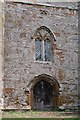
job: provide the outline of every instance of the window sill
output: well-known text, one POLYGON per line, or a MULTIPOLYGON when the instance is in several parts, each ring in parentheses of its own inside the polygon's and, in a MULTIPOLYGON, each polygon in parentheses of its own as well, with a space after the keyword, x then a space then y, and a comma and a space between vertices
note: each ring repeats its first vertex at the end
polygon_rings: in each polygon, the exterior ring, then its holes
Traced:
POLYGON ((43 64, 47 64, 51 65, 51 61, 36 61, 36 60, 33 62, 43 64))

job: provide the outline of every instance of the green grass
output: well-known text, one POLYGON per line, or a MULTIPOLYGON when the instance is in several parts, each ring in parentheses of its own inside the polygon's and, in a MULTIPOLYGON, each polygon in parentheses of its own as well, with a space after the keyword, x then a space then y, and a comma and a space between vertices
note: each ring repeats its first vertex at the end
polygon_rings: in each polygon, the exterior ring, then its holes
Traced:
POLYGON ((51 113, 46 112, 42 111, 44 112, 40 111, 7 111, 3 112, 4 114, 3 113, 3 118, 0 120, 80 120, 80 116, 79 114, 78 114, 72 113, 74 114, 63 112, 49 112, 51 113), (79 118, 74 118, 78 116, 79 118), (45 118, 42 118, 43 117, 45 118))
POLYGON ((2 118, 2 120, 80 120, 80 118, 63 118, 65 119, 59 118, 2 118))

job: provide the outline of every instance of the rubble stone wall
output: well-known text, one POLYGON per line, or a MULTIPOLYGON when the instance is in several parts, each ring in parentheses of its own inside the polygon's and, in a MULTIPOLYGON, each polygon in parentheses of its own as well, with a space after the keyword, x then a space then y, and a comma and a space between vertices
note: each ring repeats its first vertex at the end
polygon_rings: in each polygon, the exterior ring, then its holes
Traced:
MULTIPOLYGON (((3 35, 4 37, 3 30, 3 17, 4 19, 3 10, 3 2, 0 1, 0 109, 4 108, 3 107, 3 95, 2 97, 3 93, 3 83, 2 79, 3 75, 3 50, 4 52, 3 47, 3 35)), ((1 118, 1 113, 0 116, 1 118)))
POLYGON ((57 80, 60 86, 59 91, 59 106, 64 105, 64 104, 68 106, 71 105, 76 105, 77 103, 77 97, 78 72, 78 14, 78 10, 64 7, 56 7, 41 5, 19 3, 13 2, 6 2, 5 5, 5 12, 4 39, 4 77, 3 79, 4 83, 4 87, 5 107, 11 106, 10 107, 10 108, 15 106, 16 107, 20 106, 23 103, 25 103, 26 99, 25 91, 30 91, 28 85, 34 78, 36 76, 43 74, 49 75, 57 80), (35 61, 35 42, 32 38, 37 28, 42 27, 40 26, 44 26, 51 30, 51 31, 55 37, 56 41, 53 41, 53 60, 50 62, 41 62, 35 61))

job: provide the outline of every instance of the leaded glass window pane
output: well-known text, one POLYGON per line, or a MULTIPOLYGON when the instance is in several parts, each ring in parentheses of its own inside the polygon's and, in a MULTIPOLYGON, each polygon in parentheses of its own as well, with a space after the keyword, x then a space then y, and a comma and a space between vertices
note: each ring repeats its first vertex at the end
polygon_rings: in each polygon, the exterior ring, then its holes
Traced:
POLYGON ((51 44, 49 40, 44 40, 44 57, 45 61, 50 61, 51 59, 51 44))
POLYGON ((36 60, 38 60, 42 61, 42 41, 40 39, 36 39, 35 41, 35 45, 36 55, 36 60))

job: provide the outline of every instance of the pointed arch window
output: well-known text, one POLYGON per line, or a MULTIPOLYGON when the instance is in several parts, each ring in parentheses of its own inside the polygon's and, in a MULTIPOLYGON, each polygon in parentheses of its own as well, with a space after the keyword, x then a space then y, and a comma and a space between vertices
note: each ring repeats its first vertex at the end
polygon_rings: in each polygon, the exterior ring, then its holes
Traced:
POLYGON ((37 35, 36 33, 35 44, 35 60, 38 61, 51 61, 51 36, 49 32, 45 29, 41 28, 43 29, 38 30, 37 35))

